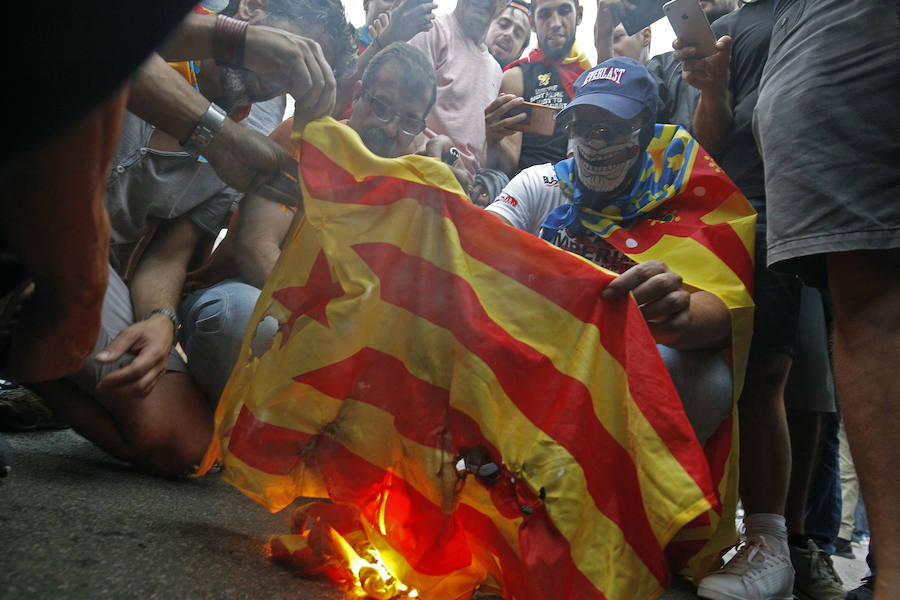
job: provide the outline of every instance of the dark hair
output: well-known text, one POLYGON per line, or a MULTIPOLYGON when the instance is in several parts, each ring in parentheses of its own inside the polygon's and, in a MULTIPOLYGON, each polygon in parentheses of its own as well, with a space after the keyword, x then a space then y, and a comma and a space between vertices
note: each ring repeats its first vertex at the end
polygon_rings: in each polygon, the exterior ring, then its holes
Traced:
POLYGON ((367 91, 371 89, 381 70, 385 65, 397 62, 402 78, 401 83, 404 93, 416 93, 423 90, 430 92, 426 115, 431 110, 436 98, 436 78, 434 69, 424 54, 415 47, 407 43, 401 42, 393 42, 377 53, 371 60, 363 73, 361 83, 363 90, 367 91))
MULTIPOLYGON (((534 14, 535 6, 537 4, 538 0, 531 0, 529 8, 529 14, 534 14)), ((579 6, 579 0, 571 0, 573 3, 576 9, 576 11, 579 6)))
POLYGON ((343 5, 339 0, 269 0, 266 21, 285 21, 320 26, 330 40, 333 56, 330 65, 336 79, 340 80, 356 72, 357 34, 346 18, 343 5))

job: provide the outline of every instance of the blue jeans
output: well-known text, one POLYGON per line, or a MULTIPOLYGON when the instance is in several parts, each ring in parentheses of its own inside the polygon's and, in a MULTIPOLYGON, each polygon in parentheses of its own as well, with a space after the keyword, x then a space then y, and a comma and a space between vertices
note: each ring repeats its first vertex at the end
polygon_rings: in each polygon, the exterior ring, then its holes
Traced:
MULTIPOLYGON (((259 289, 236 280, 226 280, 212 287, 197 291, 185 298, 179 305, 179 316, 182 322, 181 343, 188 358, 188 369, 211 404, 215 407, 240 353, 244 336, 254 308, 260 293, 259 289)), ((277 332, 278 324, 274 318, 266 317, 259 325, 252 343, 253 355, 260 355, 277 332)))
POLYGON ((657 347, 681 399, 687 416, 702 446, 723 421, 731 412, 733 404, 733 384, 731 368, 718 350, 699 350, 679 351, 658 343, 657 347))

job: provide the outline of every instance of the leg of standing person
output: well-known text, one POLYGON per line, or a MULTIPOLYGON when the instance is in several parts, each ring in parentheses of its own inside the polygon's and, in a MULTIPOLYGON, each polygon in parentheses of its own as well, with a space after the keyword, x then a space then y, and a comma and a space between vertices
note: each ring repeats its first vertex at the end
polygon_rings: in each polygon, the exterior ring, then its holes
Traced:
POLYGON ((852 539, 855 526, 855 516, 859 495, 859 487, 855 468, 847 439, 845 426, 842 421, 839 431, 839 455, 841 494, 841 522, 837 537, 834 543, 836 555, 851 559, 855 558, 852 547, 852 539))
POLYGON ((769 200, 769 266, 800 274, 807 282, 828 287, 834 301, 834 358, 837 389, 842 402, 847 432, 870 517, 879 571, 874 597, 879 600, 893 598, 900 587, 900 504, 896 500, 895 474, 900 471, 900 446, 896 442, 899 397, 894 379, 900 363, 900 165, 895 158, 900 154, 900 114, 896 109, 900 101, 900 12, 896 1, 820 0, 816 2, 780 2, 777 7, 769 57, 761 81, 755 115, 756 130, 766 168, 766 189, 769 200))
POLYGON ((900 507, 896 494, 896 477, 900 470, 900 446, 896 442, 900 404, 894 379, 900 357, 900 250, 838 253, 828 256, 829 286, 835 301, 835 363, 838 388, 844 406, 847 431, 872 527, 872 537, 876 545, 875 557, 879 566, 879 577, 876 583, 876 598, 888 598, 900 588, 900 507))

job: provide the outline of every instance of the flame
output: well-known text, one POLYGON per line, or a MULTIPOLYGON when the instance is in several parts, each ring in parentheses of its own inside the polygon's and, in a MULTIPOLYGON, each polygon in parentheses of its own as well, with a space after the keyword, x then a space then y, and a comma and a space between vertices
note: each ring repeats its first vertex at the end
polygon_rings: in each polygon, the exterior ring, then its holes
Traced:
POLYGON ((390 573, 375 548, 369 548, 365 553, 371 560, 361 557, 349 542, 333 529, 329 527, 330 534, 336 548, 348 561, 350 569, 356 578, 353 592, 356 597, 368 597, 377 600, 399 600, 419 597, 418 591, 405 585, 390 573))

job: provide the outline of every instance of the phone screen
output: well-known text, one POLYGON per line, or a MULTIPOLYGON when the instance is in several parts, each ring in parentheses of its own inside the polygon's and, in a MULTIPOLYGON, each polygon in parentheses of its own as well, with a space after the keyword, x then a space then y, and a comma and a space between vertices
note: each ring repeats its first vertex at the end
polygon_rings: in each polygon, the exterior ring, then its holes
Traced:
POLYGON ((532 106, 526 103, 516 107, 504 114, 503 118, 509 118, 523 113, 527 115, 525 119, 516 124, 519 126, 530 126, 532 114, 532 106))

